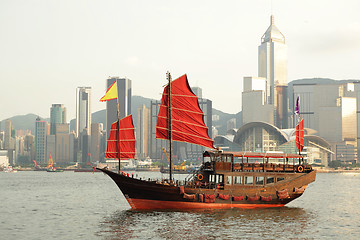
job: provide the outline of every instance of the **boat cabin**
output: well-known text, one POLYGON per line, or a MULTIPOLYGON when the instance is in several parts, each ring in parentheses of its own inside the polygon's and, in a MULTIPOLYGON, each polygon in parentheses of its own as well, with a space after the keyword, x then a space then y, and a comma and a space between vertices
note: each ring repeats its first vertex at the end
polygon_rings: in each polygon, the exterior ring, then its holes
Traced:
POLYGON ((200 170, 193 174, 194 184, 200 187, 224 189, 248 186, 262 186, 270 184, 274 184, 285 180, 288 178, 293 178, 295 174, 312 172, 312 166, 304 164, 303 156, 295 154, 273 153, 238 152, 205 151, 203 155, 204 159, 204 162, 200 170))

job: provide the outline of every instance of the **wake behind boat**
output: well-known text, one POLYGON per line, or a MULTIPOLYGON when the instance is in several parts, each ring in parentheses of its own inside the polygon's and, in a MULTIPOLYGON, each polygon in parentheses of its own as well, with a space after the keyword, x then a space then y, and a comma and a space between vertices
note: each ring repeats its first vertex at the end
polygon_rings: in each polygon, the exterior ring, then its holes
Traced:
MULTIPOLYGON (((138 179, 123 172, 115 173, 105 169, 99 169, 111 177, 122 192, 130 205, 134 209, 180 209, 203 208, 256 208, 281 207, 302 195, 308 184, 315 181, 316 173, 310 165, 306 165, 302 156, 297 154, 262 153, 244 152, 226 152, 213 148, 213 142, 208 135, 208 130, 203 119, 203 114, 199 106, 197 96, 191 91, 186 74, 172 82, 168 72, 168 83, 164 90, 158 118, 156 138, 169 140, 169 179, 150 180, 138 179), (173 178, 172 149, 172 141, 178 141, 196 144, 212 149, 204 152, 203 157, 203 163, 199 170, 190 175, 185 181, 178 181, 173 178)), ((131 115, 112 124, 106 156, 119 159, 133 157, 135 149, 132 120, 131 115)))

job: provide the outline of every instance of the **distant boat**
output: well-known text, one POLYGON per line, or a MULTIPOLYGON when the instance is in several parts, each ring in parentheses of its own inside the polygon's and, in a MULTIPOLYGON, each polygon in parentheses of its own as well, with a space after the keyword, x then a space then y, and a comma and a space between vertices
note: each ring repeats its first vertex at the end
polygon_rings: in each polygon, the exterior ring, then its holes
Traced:
POLYGON ((51 154, 50 155, 46 171, 49 172, 62 172, 65 171, 61 169, 57 169, 53 166, 53 162, 51 154))
MULTIPOLYGON (((156 139, 169 139, 169 178, 160 180, 144 179, 138 179, 123 172, 115 173, 106 169, 99 169, 108 175, 116 184, 122 192, 132 209, 171 209, 222 208, 258 208, 281 207, 302 195, 308 184, 315 181, 316 173, 311 166, 304 163, 304 158, 299 154, 269 153, 241 152, 227 152, 213 148, 213 142, 208 135, 208 130, 204 122, 204 117, 199 105, 197 97, 192 91, 185 75, 173 81, 169 73, 167 73, 168 83, 164 90, 156 127, 156 139), (173 179, 174 168, 172 162, 172 141, 177 141, 197 144, 213 150, 203 152, 203 163, 200 168, 183 181, 173 179), (280 159, 282 163, 278 164, 271 163, 271 159, 280 159), (255 163, 248 160, 252 159, 255 163)), ((128 142, 127 137, 134 138, 131 115, 112 125, 107 150, 106 157, 113 158, 124 156, 128 152, 133 152, 135 147, 123 146, 128 142), (113 148, 109 148, 109 144, 113 144, 113 148)), ((303 144, 299 139, 299 145, 303 144)))
POLYGON ((40 164, 39 166, 35 160, 33 160, 34 164, 34 171, 46 171, 47 169, 40 166, 40 164))
POLYGON ((9 165, 3 168, 5 169, 3 171, 7 173, 15 173, 18 171, 15 169, 13 169, 13 167, 9 165))

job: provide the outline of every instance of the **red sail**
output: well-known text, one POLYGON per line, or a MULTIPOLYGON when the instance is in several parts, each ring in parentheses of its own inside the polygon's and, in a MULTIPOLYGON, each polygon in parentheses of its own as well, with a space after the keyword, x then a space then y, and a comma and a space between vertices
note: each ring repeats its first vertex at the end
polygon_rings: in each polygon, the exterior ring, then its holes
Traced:
MULTIPOLYGON (((213 148, 213 140, 209 137, 207 128, 204 122, 204 115, 199 105, 197 96, 192 91, 188 83, 186 74, 171 82, 171 108, 172 112, 171 116, 172 122, 172 140, 177 141, 191 143, 210 148, 213 148)), ((160 107, 156 128, 156 138, 161 139, 169 139, 169 124, 167 110, 169 105, 168 96, 168 86, 166 86, 162 96, 162 104, 160 107)))
MULTIPOLYGON (((135 138, 134 129, 135 129, 133 124, 132 115, 130 115, 120 120, 120 159, 125 159, 134 158, 135 154, 135 138)), ((119 146, 119 139, 118 120, 111 125, 110 134, 107 145, 106 158, 118 158, 119 146)))
POLYGON ((303 150, 304 146, 304 135, 303 118, 296 127, 296 145, 300 152, 303 150))

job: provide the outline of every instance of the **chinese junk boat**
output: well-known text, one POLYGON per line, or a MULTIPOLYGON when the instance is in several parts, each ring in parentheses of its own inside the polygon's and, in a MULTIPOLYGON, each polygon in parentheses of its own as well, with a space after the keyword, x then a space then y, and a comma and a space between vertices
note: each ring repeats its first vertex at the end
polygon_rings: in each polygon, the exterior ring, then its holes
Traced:
MULTIPOLYGON (((169 72, 167 75, 169 83, 164 90, 157 123, 157 139, 169 139, 170 165, 169 178, 155 181, 138 179, 123 172, 116 173, 105 169, 99 169, 111 177, 123 193, 132 209, 185 209, 208 208, 257 208, 280 207, 301 196, 308 185, 315 180, 316 173, 310 165, 306 165, 302 156, 297 154, 264 153, 246 152, 227 152, 213 148, 213 141, 209 138, 197 98, 190 88, 185 74, 172 82, 169 72), (191 174, 185 181, 175 181, 173 177, 171 153, 173 140, 197 144, 213 149, 203 152, 203 163, 199 170, 191 174), (277 163, 271 163, 274 159, 278 159, 277 163)), ((111 143, 117 142, 116 146, 120 146, 121 153, 120 158, 126 158, 125 154, 134 152, 134 141, 132 141, 133 134, 123 134, 122 132, 133 130, 132 121, 130 125, 113 123, 107 150, 107 158, 112 154, 120 155, 109 149, 111 143), (126 147, 123 143, 130 143, 126 147), (120 128, 120 142, 118 137, 119 133, 120 128)))

